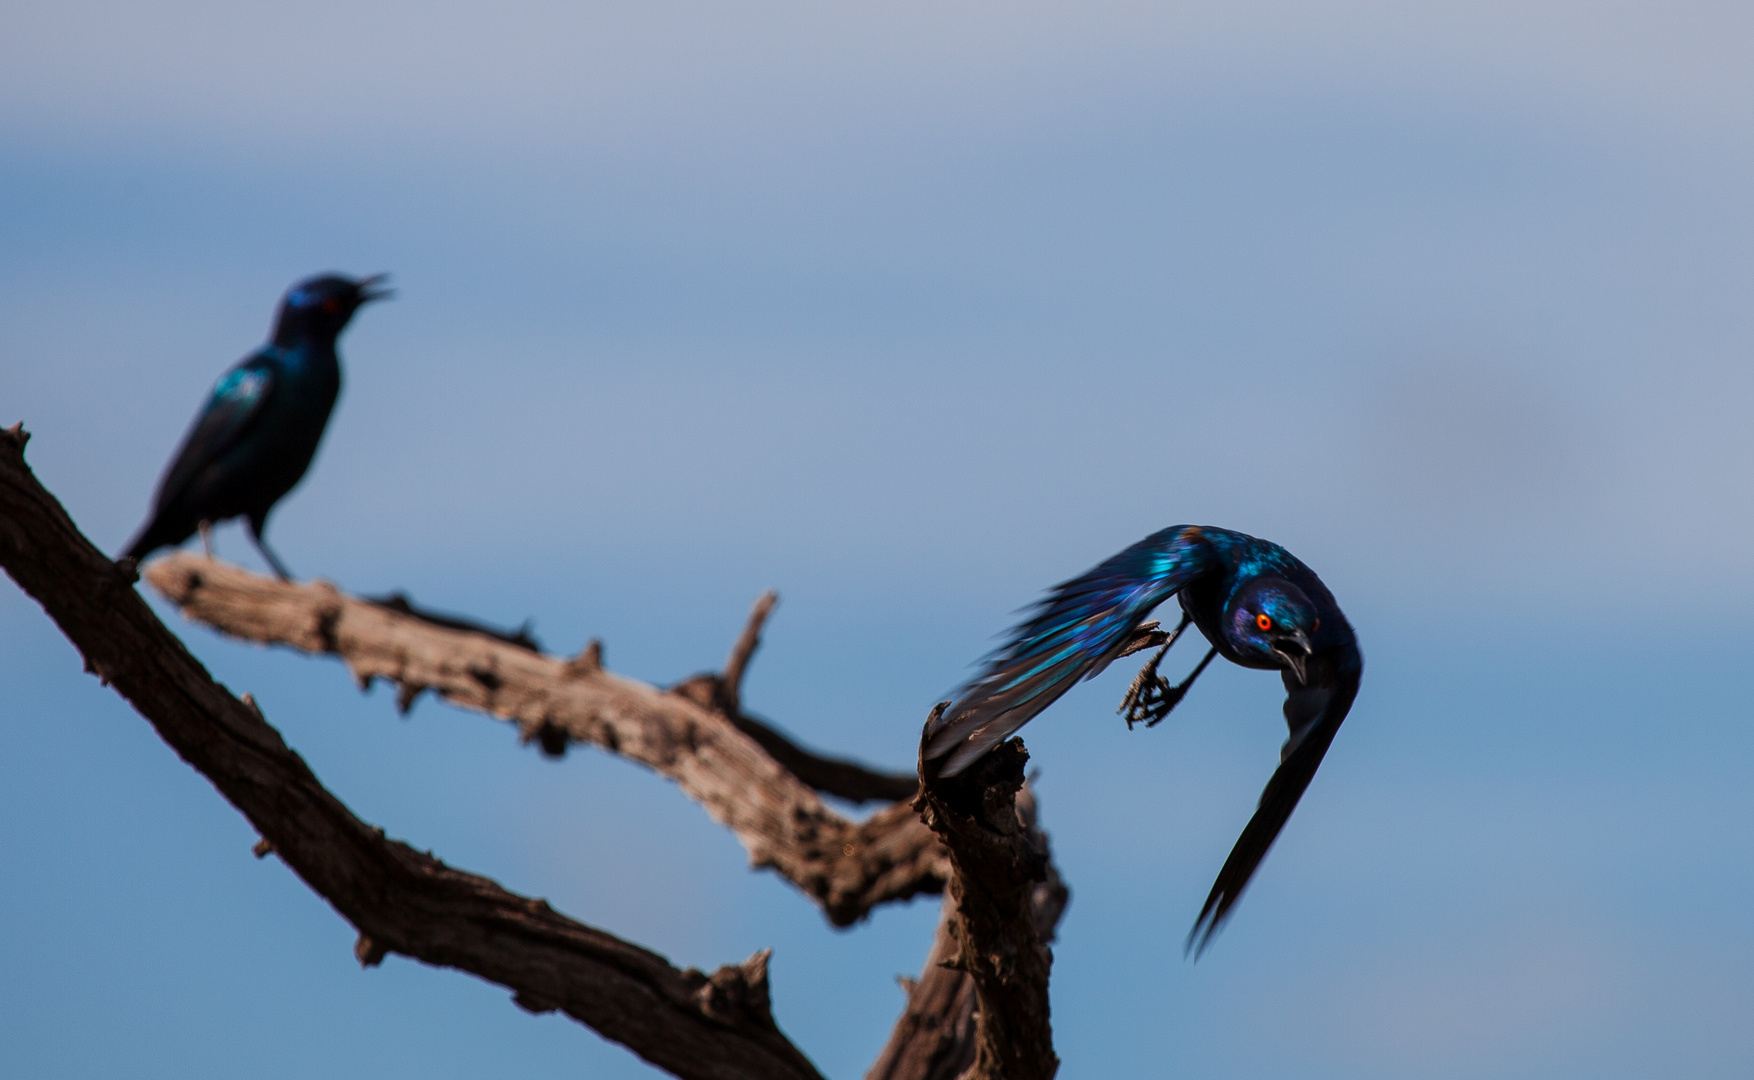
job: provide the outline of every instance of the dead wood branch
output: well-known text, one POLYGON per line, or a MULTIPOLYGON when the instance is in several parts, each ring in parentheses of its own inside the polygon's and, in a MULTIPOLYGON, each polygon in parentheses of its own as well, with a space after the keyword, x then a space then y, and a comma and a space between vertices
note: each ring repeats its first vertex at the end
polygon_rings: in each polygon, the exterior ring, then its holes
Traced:
POLYGON ((733 724, 756 742, 778 762, 805 783, 821 792, 856 803, 910 801, 918 789, 918 779, 910 775, 877 772, 851 761, 824 756, 804 749, 767 723, 746 713, 738 712, 729 717, 733 724))
POLYGON ((1052 956, 1047 944, 1068 896, 1050 861, 1045 836, 1034 825, 1034 802, 1025 792, 1024 766, 1028 757, 1021 740, 1014 738, 1000 745, 961 775, 924 783, 915 805, 949 851, 953 871, 947 887, 948 932, 956 947, 955 957, 940 962, 965 972, 973 983, 976 1002, 974 1060, 962 1080, 1052 1080, 1059 1063, 1052 1046, 1048 989, 1052 956))
MULTIPOLYGON (((561 916, 541 900, 517 896, 485 878, 456 870, 363 823, 328 791, 250 701, 231 696, 154 615, 132 588, 133 574, 93 547, 23 463, 24 431, 18 426, 0 433, 0 563, 23 590, 37 600, 84 657, 88 669, 125 696, 182 758, 202 773, 251 822, 280 858, 360 932, 356 955, 369 966, 394 951, 431 964, 466 970, 511 989, 518 1004, 534 1012, 561 1010, 679 1077, 704 1080, 810 1080, 819 1074, 775 1026, 769 1007, 765 952, 709 975, 677 969, 647 950, 561 916)), ((360 603, 383 618, 407 618, 360 603)), ((339 632, 345 623, 338 615, 328 632, 339 632)))
POLYGON ((832 924, 850 926, 878 904, 940 891, 947 872, 943 848, 905 803, 886 808, 858 824, 830 809, 814 790, 717 707, 718 695, 701 676, 671 693, 602 669, 600 649, 568 662, 538 654, 481 634, 439 626, 344 594, 329 583, 298 584, 257 576, 234 566, 191 555, 175 554, 150 565, 145 575, 155 588, 190 616, 236 638, 340 656, 363 687, 381 678, 397 684, 404 699, 427 688, 456 705, 515 722, 524 736, 557 751, 570 741, 592 744, 652 768, 672 780, 742 841, 754 866, 770 866, 819 903, 832 924))
POLYGON ((719 685, 724 704, 724 711, 733 716, 740 711, 742 678, 754 653, 760 644, 763 625, 778 601, 778 593, 770 589, 754 603, 743 630, 734 645, 719 679, 719 685))
MULTIPOLYGON (((975 1063, 977 1048, 977 999, 975 982, 958 959, 960 948, 952 925, 959 917, 955 892, 947 893, 934 941, 920 976, 908 985, 908 1004, 892 1030, 891 1039, 864 1080, 957 1080, 975 1063)), ((1037 824, 1038 809, 1032 782, 1016 793, 1016 813, 1030 849, 1039 855, 1046 868, 1045 879, 1034 882, 1029 901, 1031 916, 1042 945, 1051 943, 1070 896, 1052 861, 1047 834, 1037 824)))
POLYGON ((974 1063, 976 1046, 975 989, 973 979, 952 964, 959 950, 949 927, 954 917, 953 903, 947 896, 932 946, 918 980, 909 983, 907 1005, 882 1053, 866 1075, 865 1080, 956 1080, 974 1063))
POLYGON ((742 710, 741 683, 749 662, 760 643, 761 630, 778 601, 778 593, 770 590, 757 599, 721 674, 699 673, 672 687, 671 691, 720 712, 798 779, 820 792, 856 803, 875 801, 894 802, 913 799, 918 784, 913 774, 892 774, 872 770, 848 760, 824 756, 805 749, 777 729, 742 710))

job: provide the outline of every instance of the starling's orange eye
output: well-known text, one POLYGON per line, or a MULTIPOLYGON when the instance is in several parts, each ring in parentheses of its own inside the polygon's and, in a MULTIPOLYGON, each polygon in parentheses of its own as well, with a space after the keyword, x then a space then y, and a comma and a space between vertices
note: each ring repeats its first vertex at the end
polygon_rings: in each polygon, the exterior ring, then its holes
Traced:
POLYGON ((324 301, 322 306, 325 311, 332 313, 338 310, 339 306, 339 302, 333 298, 329 298, 324 301))
POLYGON ((1318 631, 1320 624, 1319 618, 1316 618, 1312 624, 1312 631, 1318 631))
POLYGON ((1264 631, 1272 629, 1273 623, 1271 618, 1267 615, 1263 613, 1256 616, 1256 623, 1259 628, 1264 631))

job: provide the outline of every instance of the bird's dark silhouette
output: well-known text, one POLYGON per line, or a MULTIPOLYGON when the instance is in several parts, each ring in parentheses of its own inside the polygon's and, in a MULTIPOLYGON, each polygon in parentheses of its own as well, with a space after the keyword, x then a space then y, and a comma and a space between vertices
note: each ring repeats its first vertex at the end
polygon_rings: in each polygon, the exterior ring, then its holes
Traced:
POLYGON ((1288 694, 1283 711, 1291 733, 1257 810, 1223 866, 1187 941, 1197 957, 1223 923, 1311 780, 1356 697, 1363 663, 1351 628, 1328 589, 1308 567, 1278 545, 1228 529, 1180 525, 1158 532, 1117 554, 1084 575, 1059 585, 1036 607, 926 731, 923 758, 930 775, 955 776, 1050 705, 1081 678, 1093 677, 1119 656, 1160 643, 1161 647, 1135 680, 1120 707, 1128 722, 1154 725, 1171 711, 1215 655, 1249 668, 1280 670, 1288 694), (1210 641, 1211 650, 1185 681, 1173 687, 1156 672, 1159 661, 1190 622, 1210 641), (1152 610, 1174 594, 1185 613, 1176 630, 1166 636, 1145 621, 1152 610))
POLYGON ((221 377, 161 479, 151 515, 123 556, 139 561, 160 548, 181 544, 199 529, 206 543, 209 524, 244 516, 253 541, 282 580, 292 576, 267 545, 263 534, 270 511, 303 477, 315 453, 340 390, 341 374, 335 341, 359 306, 390 295, 381 285, 384 274, 357 280, 328 274, 299 282, 283 298, 270 341, 221 377))

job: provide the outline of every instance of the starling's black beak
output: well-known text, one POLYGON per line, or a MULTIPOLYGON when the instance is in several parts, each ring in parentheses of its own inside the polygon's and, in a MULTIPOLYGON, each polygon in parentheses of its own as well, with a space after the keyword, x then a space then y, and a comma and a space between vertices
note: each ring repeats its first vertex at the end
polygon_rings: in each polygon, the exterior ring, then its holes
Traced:
POLYGON ((384 273, 379 273, 362 279, 356 284, 357 296, 357 306, 362 306, 367 303, 378 300, 387 299, 394 296, 394 291, 386 287, 380 287, 386 282, 388 275, 384 273))
POLYGON ((1295 675, 1300 683, 1307 684, 1306 663, 1312 652, 1307 634, 1300 629, 1290 634, 1276 637, 1271 646, 1272 651, 1295 675))

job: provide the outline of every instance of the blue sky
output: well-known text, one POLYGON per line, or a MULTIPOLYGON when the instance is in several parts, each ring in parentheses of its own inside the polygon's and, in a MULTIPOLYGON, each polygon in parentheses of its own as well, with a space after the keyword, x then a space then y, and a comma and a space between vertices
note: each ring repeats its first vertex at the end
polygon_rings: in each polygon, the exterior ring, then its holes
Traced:
MULTIPOLYGON (((601 635, 614 669, 664 683, 717 663, 762 588, 785 597, 747 684, 751 704, 815 745, 905 767, 924 713, 1038 591, 1168 523, 1217 523, 1280 540, 1324 575, 1361 635, 1367 683, 1323 770, 1227 931, 1198 966, 1181 960, 1180 940, 1277 757, 1277 680, 1214 669, 1168 725, 1130 735, 1112 714, 1131 669, 1083 686, 1024 732, 1072 900, 1056 955, 1054 1017, 1065 1074, 1323 1078, 1745 1076, 1754 1064, 1754 951, 1743 618, 1754 602, 1750 501, 1754 248, 1754 18, 1738 6, 1218 4, 42 5, 0 13, 0 423, 26 422, 32 463, 97 543, 115 550, 140 522, 161 466, 213 377, 260 341, 280 291, 313 271, 393 272, 400 296, 364 312, 343 340, 347 387, 316 466, 273 523, 275 546, 297 572, 535 628, 558 651, 601 635)), ((345 925, 273 860, 253 860, 249 828, 80 665, 32 603, 0 589, 0 1072, 23 1076, 651 1075, 629 1055, 564 1020, 528 1018, 492 986, 397 959, 361 973, 345 925)), ((888 1031, 936 916, 925 902, 837 933, 663 781, 587 751, 544 762, 498 725, 424 701, 406 723, 334 665, 182 630, 232 688, 251 692, 330 786, 368 821, 594 924, 707 969, 772 946, 779 1021, 830 1076, 859 1076, 888 1031)), ((220 531, 221 553, 258 564, 236 528, 220 531)))

